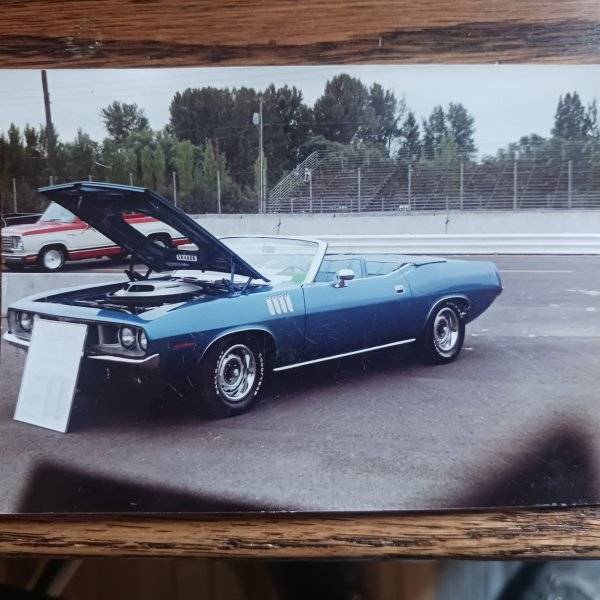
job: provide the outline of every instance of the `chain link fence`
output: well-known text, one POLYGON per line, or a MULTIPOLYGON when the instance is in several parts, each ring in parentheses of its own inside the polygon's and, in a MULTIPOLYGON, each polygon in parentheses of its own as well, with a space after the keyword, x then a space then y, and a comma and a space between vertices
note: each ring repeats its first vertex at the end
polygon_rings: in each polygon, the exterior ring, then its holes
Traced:
POLYGON ((475 162, 455 160, 443 164, 433 161, 420 161, 412 163, 380 157, 346 157, 333 155, 319 156, 314 152, 293 171, 272 188, 268 195, 267 212, 282 213, 455 210, 583 209, 600 209, 600 156, 575 160, 557 156, 552 157, 475 162))

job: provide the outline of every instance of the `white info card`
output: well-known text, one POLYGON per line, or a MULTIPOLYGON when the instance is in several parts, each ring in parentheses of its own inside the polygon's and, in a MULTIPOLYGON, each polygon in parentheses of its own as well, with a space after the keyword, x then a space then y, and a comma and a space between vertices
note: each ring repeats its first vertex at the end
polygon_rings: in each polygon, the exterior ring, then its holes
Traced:
POLYGON ((67 432, 88 326, 84 324, 46 320, 36 317, 15 412, 14 419, 61 432, 67 432))

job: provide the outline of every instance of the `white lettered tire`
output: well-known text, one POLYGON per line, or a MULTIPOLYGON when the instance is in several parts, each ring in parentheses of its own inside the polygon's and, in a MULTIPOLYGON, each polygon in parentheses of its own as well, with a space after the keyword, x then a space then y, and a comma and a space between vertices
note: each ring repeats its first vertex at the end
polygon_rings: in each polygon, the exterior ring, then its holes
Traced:
POLYGON ((264 345, 250 337, 242 336, 230 336, 213 344, 203 357, 196 374, 195 382, 201 397, 202 407, 210 416, 217 417, 233 416, 245 412, 257 400, 265 377, 266 355, 264 345))

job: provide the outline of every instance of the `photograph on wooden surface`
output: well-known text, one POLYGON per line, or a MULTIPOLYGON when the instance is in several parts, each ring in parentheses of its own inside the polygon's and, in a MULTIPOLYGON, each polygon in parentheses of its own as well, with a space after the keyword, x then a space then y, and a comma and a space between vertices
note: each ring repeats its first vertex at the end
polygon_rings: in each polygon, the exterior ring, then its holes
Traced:
POLYGON ((2 201, 2 332, 0 378, 0 513, 104 512, 389 511, 594 504, 600 502, 600 120, 600 66, 472 66, 412 65, 103 70, 0 70, 0 193, 2 201))

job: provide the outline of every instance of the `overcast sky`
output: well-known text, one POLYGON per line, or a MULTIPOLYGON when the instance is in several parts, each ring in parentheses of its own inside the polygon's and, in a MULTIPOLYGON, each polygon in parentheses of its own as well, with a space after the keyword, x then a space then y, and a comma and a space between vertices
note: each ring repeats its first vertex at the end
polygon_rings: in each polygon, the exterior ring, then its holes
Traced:
MULTIPOLYGON (((272 83, 294 85, 302 90, 307 103, 312 104, 322 92, 326 81, 335 75, 344 72, 360 78, 367 86, 376 81, 393 90, 398 98, 405 97, 408 106, 420 118, 428 115, 434 105, 461 101, 476 119, 476 144, 481 154, 489 154, 524 135, 534 132, 544 136, 549 134, 558 97, 568 91, 577 90, 586 103, 600 96, 600 66, 541 66, 525 65, 467 66, 427 65, 385 66, 262 67, 122 70, 52 70, 48 74, 54 124, 63 140, 71 140, 79 127, 98 140, 106 135, 99 113, 101 107, 115 100, 137 104, 144 109, 153 128, 161 128, 168 122, 170 101, 174 93, 190 87, 215 86, 220 87, 251 86, 260 91, 272 83)), ((0 70, 0 132, 6 130, 12 121, 22 127, 27 123, 38 125, 44 122, 44 113, 40 72, 32 70, 0 70)))

